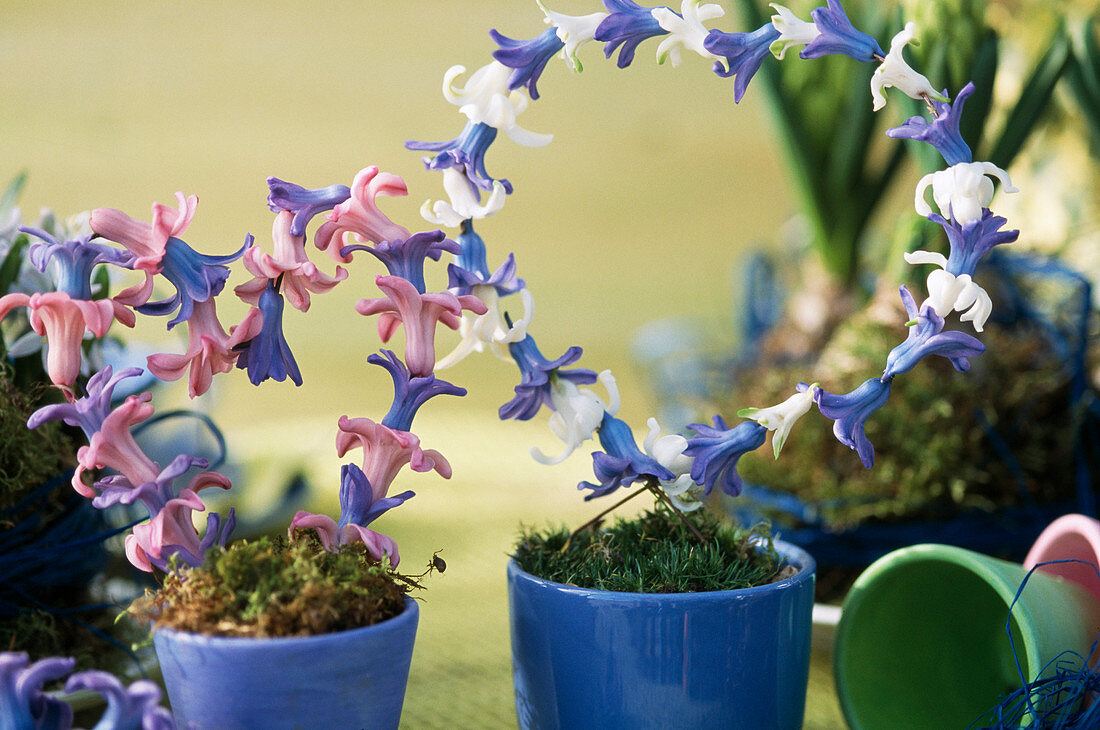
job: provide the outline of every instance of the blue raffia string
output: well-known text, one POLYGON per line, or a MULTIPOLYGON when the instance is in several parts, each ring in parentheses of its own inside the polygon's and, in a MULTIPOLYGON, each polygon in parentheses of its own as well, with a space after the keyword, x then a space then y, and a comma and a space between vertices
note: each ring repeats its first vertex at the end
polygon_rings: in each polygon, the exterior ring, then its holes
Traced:
POLYGON ((1040 563, 1030 569, 1018 589, 1010 606, 1005 627, 1022 687, 1004 697, 999 703, 970 726, 976 730, 1008 730, 1026 726, 1043 730, 1095 730, 1100 727, 1100 702, 1094 701, 1089 707, 1081 707, 1087 699, 1100 697, 1100 672, 1090 669, 1097 657, 1100 636, 1092 643, 1087 658, 1074 651, 1064 651, 1047 663, 1037 675, 1036 681, 1029 681, 1023 669, 1011 631, 1012 612, 1033 573, 1044 566, 1067 563, 1080 563, 1091 567, 1100 581, 1100 572, 1095 564, 1076 559, 1061 559, 1040 563))
POLYGON ((141 434, 150 427, 162 422, 184 418, 192 418, 198 420, 206 427, 214 441, 217 448, 217 457, 209 460, 208 469, 216 470, 224 463, 227 457, 227 448, 224 436, 220 429, 209 416, 200 412, 187 409, 178 409, 157 414, 133 428, 132 432, 137 436, 141 434))

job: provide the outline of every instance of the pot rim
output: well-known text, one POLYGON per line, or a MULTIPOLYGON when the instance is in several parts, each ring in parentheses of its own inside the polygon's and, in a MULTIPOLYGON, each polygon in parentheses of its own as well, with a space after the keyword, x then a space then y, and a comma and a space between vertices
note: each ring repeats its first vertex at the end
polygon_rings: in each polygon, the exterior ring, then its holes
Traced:
POLYGON ((353 635, 358 635, 396 630, 400 630, 411 623, 414 628, 417 624, 419 612, 419 604, 417 600, 406 594, 404 598, 404 609, 398 615, 374 624, 333 632, 304 636, 280 637, 236 637, 218 636, 167 628, 153 628, 153 637, 162 636, 176 643, 228 647, 234 645, 268 643, 289 646, 294 643, 317 643, 332 642, 337 643, 345 641, 353 635))
POLYGON ((536 586, 579 596, 605 596, 609 598, 629 598, 640 601, 662 602, 690 600, 695 601, 712 601, 727 600, 732 597, 749 597, 796 587, 814 579, 816 572, 816 562, 810 554, 796 545, 776 539, 774 544, 778 552, 799 568, 799 573, 779 581, 749 588, 713 591, 669 593, 645 593, 607 590, 594 588, 585 588, 544 579, 527 572, 520 567, 514 558, 509 558, 507 573, 510 581, 520 580, 536 586))

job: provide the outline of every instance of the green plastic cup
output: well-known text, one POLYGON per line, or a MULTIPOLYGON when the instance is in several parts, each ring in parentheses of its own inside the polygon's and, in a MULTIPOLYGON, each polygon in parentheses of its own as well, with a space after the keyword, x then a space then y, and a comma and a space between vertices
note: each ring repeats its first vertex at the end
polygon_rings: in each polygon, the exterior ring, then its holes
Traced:
POLYGON ((1006 694, 1023 687, 1020 671, 1032 682, 1061 653, 1070 649, 1085 657, 1100 630, 1100 607, 1087 591, 1056 576, 1035 572, 1012 610, 1013 651, 1006 629, 1010 606, 1028 571, 1020 565, 948 545, 926 544, 896 550, 875 562, 860 576, 845 601, 835 640, 835 679, 840 704, 849 725, 856 730, 966 728, 994 706, 1006 694))

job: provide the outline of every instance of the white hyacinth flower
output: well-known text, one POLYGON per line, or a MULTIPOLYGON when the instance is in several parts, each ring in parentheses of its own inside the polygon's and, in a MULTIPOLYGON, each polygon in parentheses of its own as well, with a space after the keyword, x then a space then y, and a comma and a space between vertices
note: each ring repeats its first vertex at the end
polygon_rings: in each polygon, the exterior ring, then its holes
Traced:
POLYGON ((804 21, 799 18, 788 8, 773 2, 770 6, 776 11, 776 15, 771 16, 770 20, 773 27, 782 35, 770 45, 770 51, 777 59, 783 59, 786 51, 790 48, 809 44, 821 34, 814 22, 804 21))
POLYGON ((483 352, 488 347, 493 354, 504 360, 511 361, 506 345, 524 339, 534 314, 533 296, 525 287, 518 292, 524 308, 524 315, 509 328, 504 317, 496 287, 489 285, 476 285, 471 292, 487 305, 487 313, 478 315, 464 309, 459 327, 460 341, 453 351, 436 363, 435 370, 441 370, 451 367, 473 352, 483 352))
POLYGON ((802 416, 808 412, 813 404, 814 392, 818 390, 816 382, 803 392, 794 394, 780 404, 766 408, 746 408, 737 412, 738 416, 755 421, 769 430, 774 431, 772 438, 773 454, 777 460, 781 450, 795 422, 802 416))
POLYGON ((903 48, 915 38, 915 24, 909 21, 903 30, 893 37, 888 54, 873 74, 870 84, 873 101, 873 110, 878 111, 886 105, 886 98, 882 90, 890 86, 915 99, 926 97, 939 101, 945 102, 949 99, 933 88, 927 78, 912 69, 904 59, 903 48))
POLYGON ((680 15, 666 7, 652 9, 652 15, 663 29, 670 33, 663 39, 657 49, 657 59, 659 64, 663 64, 667 58, 675 68, 681 61, 680 50, 681 46, 698 54, 707 60, 718 58, 704 47, 704 42, 710 31, 702 24, 707 21, 722 17, 725 11, 721 6, 714 4, 699 5, 700 0, 683 0, 680 15))
POLYGON ((518 126, 516 119, 527 107, 530 99, 518 90, 508 90, 508 80, 513 70, 494 60, 474 72, 464 86, 460 88, 454 85, 455 80, 467 71, 462 65, 452 66, 444 75, 443 94, 447 101, 459 107, 459 111, 473 123, 483 123, 502 131, 518 144, 533 147, 545 146, 552 141, 554 135, 533 133, 518 126))
POLYGON ((925 199, 925 191, 931 186, 934 201, 945 218, 954 220, 961 225, 981 218, 983 209, 988 207, 994 195, 994 188, 990 176, 999 178, 1006 193, 1020 192, 1012 183, 1007 172, 989 162, 970 162, 953 165, 947 169, 927 174, 918 182, 915 195, 915 206, 918 214, 926 217, 933 212, 925 199))
POLYGON ((484 206, 480 203, 479 192, 469 181, 465 174, 457 166, 443 169, 443 186, 450 199, 449 203, 445 201, 427 201, 422 205, 420 212, 423 218, 434 225, 449 227, 459 227, 464 220, 486 218, 498 212, 504 205, 507 195, 504 185, 498 180, 493 180, 493 188, 484 206))
POLYGON ((960 317, 960 321, 972 321, 975 331, 981 332, 992 310, 992 301, 983 288, 973 281, 970 275, 966 274, 956 276, 942 269, 938 269, 929 274, 927 281, 929 296, 921 306, 930 305, 940 317, 945 317, 952 311, 966 312, 960 317))
POLYGON ((604 414, 616 415, 621 404, 620 395, 614 378, 608 369, 599 374, 598 379, 607 391, 609 398, 606 404, 590 389, 581 389, 569 380, 554 379, 551 394, 551 402, 555 410, 548 420, 548 424, 553 434, 565 443, 565 449, 557 457, 548 457, 536 447, 531 448, 531 456, 544 465, 558 464, 572 454, 585 440, 590 439, 602 422, 604 414))
POLYGON ((585 43, 592 40, 598 26, 609 14, 604 12, 591 14, 583 16, 571 16, 548 10, 540 0, 537 1, 545 16, 545 22, 555 27, 557 36, 565 45, 560 56, 571 64, 573 70, 580 72, 583 68, 577 55, 578 48, 585 43))
POLYGON ((693 511, 703 506, 701 499, 704 487, 695 483, 690 475, 693 458, 682 453, 688 446, 688 440, 679 434, 661 435, 661 429, 656 418, 649 418, 647 422, 649 430, 644 440, 643 446, 645 453, 671 472, 675 477, 671 480, 660 480, 660 485, 676 507, 685 512, 693 511))

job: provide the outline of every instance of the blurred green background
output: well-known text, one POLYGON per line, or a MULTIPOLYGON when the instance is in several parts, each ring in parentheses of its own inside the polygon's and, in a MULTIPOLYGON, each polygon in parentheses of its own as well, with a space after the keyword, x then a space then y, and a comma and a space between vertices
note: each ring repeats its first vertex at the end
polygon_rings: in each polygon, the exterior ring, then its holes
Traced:
MULTIPOLYGON (((106 205, 147 220, 152 201, 170 202, 176 189, 199 195, 198 213, 185 239, 206 254, 235 251, 248 231, 264 246, 270 242, 265 178, 272 174, 310 187, 349 182, 368 163, 403 176, 411 189, 408 200, 384 200, 383 211, 410 229, 428 228, 416 212, 424 200, 442 198, 441 180, 401 145, 406 139, 443 140, 458 135, 464 120, 439 92, 444 70, 456 63, 473 70, 490 60, 489 27, 522 39, 544 30, 536 3, 477 0, 325 3, 271 0, 264 2, 2 2, 0 29, 0 179, 30 171, 21 206, 28 219, 45 205, 64 215, 106 205)), ((523 128, 556 135, 548 149, 520 148, 502 136, 486 156, 489 174, 510 179, 516 190, 503 212, 479 225, 494 268, 512 251, 537 301, 532 333, 551 358, 575 343, 586 348, 581 365, 615 372, 624 396, 623 416, 641 433, 654 406, 627 352, 636 327, 657 318, 688 315, 704 320, 715 346, 729 345, 736 266, 750 245, 773 238, 792 211, 758 88, 734 107, 731 81, 714 76, 706 62, 689 55, 681 68, 655 66, 655 42, 642 47, 634 66, 621 72, 594 45, 582 49, 585 72, 577 76, 556 60, 539 83, 543 97, 519 119, 523 128)), ((438 399, 423 409, 415 427, 424 444, 449 457, 454 479, 404 472, 396 485, 419 495, 377 526, 399 540, 406 570, 416 571, 439 549, 450 569, 430 579, 406 702, 405 727, 513 727, 504 567, 518 523, 577 523, 596 511, 581 501, 574 485, 591 473, 588 455, 580 452, 559 467, 540 467, 527 455, 531 445, 556 450, 543 416, 525 424, 495 419, 517 379, 514 366, 482 354, 442 375, 471 390, 468 399, 438 399)), ((351 277, 330 295, 318 296, 308 316, 288 309, 285 328, 306 382, 302 387, 270 382, 254 389, 240 371, 224 376, 202 403, 225 429, 233 455, 256 468, 237 488, 245 510, 260 509, 271 488, 300 466, 314 479, 317 507, 335 513, 338 467, 333 447, 338 415, 381 417, 392 396, 389 378, 364 360, 379 347, 374 324, 350 309, 356 298, 378 296, 370 280, 380 267, 364 255, 349 266, 351 277)), ((159 319, 133 335, 179 353, 185 334, 166 334, 159 319)), ((555 10, 579 14, 599 9, 597 2, 555 2, 555 10)), ((812 710, 807 725, 823 727, 836 720, 828 709, 812 710)), ((819 677, 812 703, 827 705, 828 679, 819 677)), ((458 338, 443 332, 438 347, 444 353, 458 338)), ((244 313, 222 305, 227 324, 244 313)), ((439 287, 445 276, 442 265, 430 275, 439 287)))

